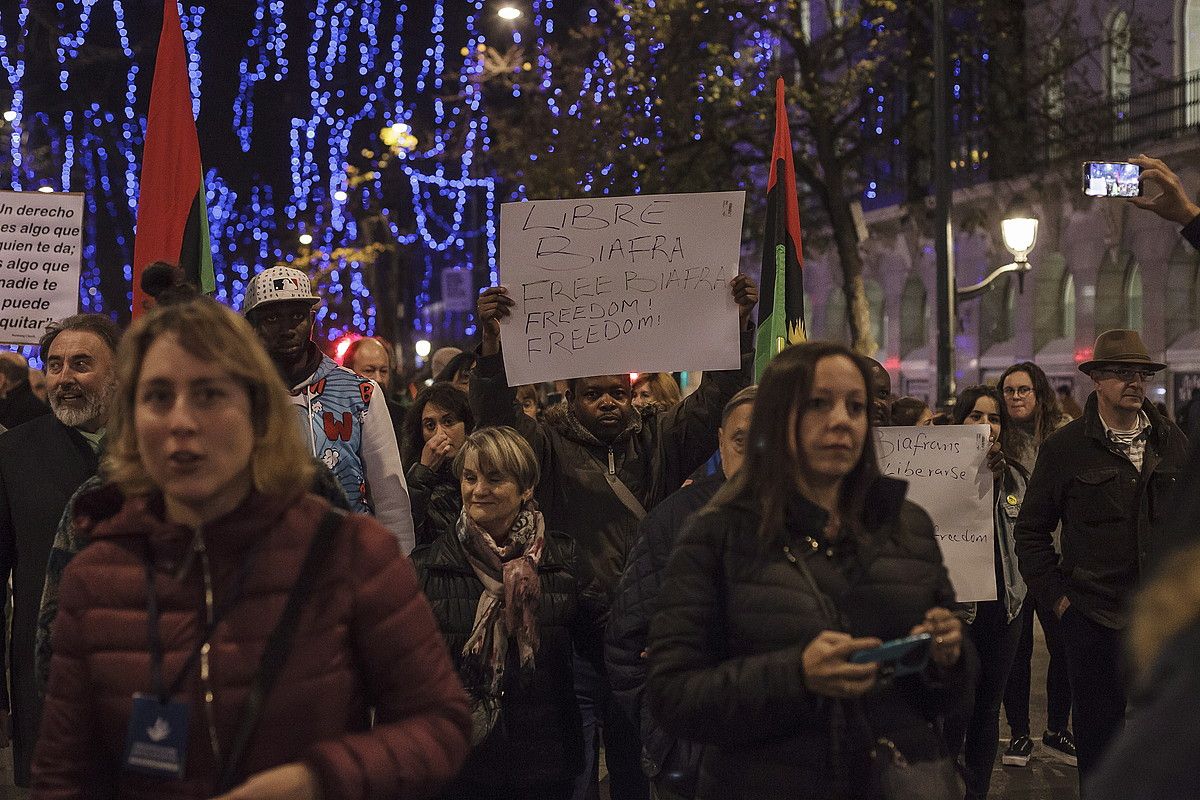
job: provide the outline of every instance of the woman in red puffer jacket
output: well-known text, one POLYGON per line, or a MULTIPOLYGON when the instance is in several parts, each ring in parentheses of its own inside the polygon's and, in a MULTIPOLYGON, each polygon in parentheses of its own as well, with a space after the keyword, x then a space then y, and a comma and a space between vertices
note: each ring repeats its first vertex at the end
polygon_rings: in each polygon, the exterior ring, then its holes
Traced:
POLYGON ((304 492, 311 468, 277 373, 246 322, 211 300, 200 298, 155 310, 134 325, 120 348, 119 380, 104 469, 113 483, 79 500, 76 522, 93 540, 64 570, 48 690, 33 770, 33 798, 223 798, 227 800, 301 800, 431 796, 458 770, 467 752, 470 723, 465 696, 411 566, 387 531, 367 516, 330 514, 327 503, 304 492), (279 670, 258 715, 245 702, 265 672, 263 658, 312 549, 314 569, 279 670), (234 744, 246 732, 245 747, 234 744))

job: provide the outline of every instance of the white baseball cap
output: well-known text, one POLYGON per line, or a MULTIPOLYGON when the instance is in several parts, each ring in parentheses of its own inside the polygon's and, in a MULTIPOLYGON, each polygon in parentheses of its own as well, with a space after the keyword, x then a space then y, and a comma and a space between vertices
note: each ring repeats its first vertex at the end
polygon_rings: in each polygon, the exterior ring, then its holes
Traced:
POLYGON ((307 301, 313 304, 320 303, 320 298, 313 293, 308 275, 300 270, 284 266, 276 266, 264 270, 253 277, 248 283, 243 302, 243 316, 256 308, 272 303, 288 301, 307 301))

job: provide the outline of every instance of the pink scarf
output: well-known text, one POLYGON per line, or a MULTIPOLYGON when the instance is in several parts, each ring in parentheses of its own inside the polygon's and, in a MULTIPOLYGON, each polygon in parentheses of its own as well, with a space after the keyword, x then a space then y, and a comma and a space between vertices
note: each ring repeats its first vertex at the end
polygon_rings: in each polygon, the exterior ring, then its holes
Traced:
POLYGON ((505 545, 497 545, 491 536, 471 520, 464 509, 457 524, 457 531, 469 564, 484 587, 476 611, 472 632, 463 649, 464 660, 473 668, 480 670, 487 695, 499 697, 504 672, 509 638, 516 637, 521 671, 532 670, 540 641, 537 617, 541 599, 541 587, 537 572, 545 541, 544 520, 533 501, 528 501, 517 516, 505 545))

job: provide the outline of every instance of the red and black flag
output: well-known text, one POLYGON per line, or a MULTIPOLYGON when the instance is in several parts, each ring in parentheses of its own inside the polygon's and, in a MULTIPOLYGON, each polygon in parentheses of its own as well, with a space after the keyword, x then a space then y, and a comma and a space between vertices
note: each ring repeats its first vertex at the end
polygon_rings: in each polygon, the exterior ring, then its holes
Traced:
POLYGON ((786 106, 784 81, 781 77, 776 84, 776 126, 767 191, 767 210, 763 244, 759 320, 755 367, 756 381, 770 360, 787 345, 802 343, 806 340, 803 306, 802 247, 799 211, 794 164, 786 106))
POLYGON ((215 288, 206 200, 197 131, 192 109, 192 99, 187 56, 176 0, 164 0, 164 13, 153 79, 141 171, 133 268, 134 299, 132 311, 135 318, 145 309, 148 298, 140 286, 142 272, 151 263, 161 261, 179 265, 185 278, 204 292, 211 293, 215 288))

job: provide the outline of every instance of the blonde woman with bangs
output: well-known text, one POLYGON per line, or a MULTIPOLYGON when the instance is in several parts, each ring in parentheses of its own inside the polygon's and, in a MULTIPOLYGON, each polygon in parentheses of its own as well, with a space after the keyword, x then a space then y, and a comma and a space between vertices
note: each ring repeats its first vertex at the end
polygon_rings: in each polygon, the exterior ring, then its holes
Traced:
POLYGON ((314 474, 280 378, 247 322, 207 297, 161 306, 137 322, 121 342, 111 443, 104 462, 108 484, 77 500, 74 522, 91 542, 63 571, 46 702, 34 763, 33 798, 101 797, 266 800, 430 795, 456 772, 467 749, 469 718, 462 690, 426 602, 392 535, 369 517, 332 511, 325 501, 304 491, 314 474))
POLYGON ((600 640, 601 590, 584 576, 573 539, 548 529, 532 497, 539 478, 539 463, 529 443, 509 426, 479 429, 466 438, 452 465, 461 487, 462 510, 455 528, 440 535, 432 544, 413 551, 421 582, 471 699, 473 749, 460 775, 439 798, 443 800, 566 800, 572 796, 575 780, 584 768, 582 722, 574 689, 573 648, 600 640))

